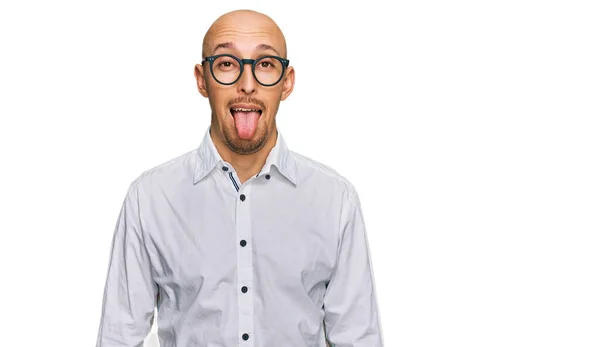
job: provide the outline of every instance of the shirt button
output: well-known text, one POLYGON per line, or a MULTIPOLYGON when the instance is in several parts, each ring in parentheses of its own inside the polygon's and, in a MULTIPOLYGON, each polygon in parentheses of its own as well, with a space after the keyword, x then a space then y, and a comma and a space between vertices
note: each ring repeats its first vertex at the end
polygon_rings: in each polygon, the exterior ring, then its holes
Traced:
POLYGON ((244 247, 245 247, 247 243, 246 240, 241 240, 240 243, 241 246, 244 247))
POLYGON ((268 174, 264 177, 268 180, 271 178, 270 174, 268 174))
POLYGON ((243 340, 248 340, 249 339, 249 335, 245 333, 245 334, 242 335, 243 340))
POLYGON ((243 286, 241 289, 242 292, 245 293, 249 290, 248 289, 246 286, 243 286))
POLYGON ((224 166, 222 168, 223 171, 228 171, 228 167, 224 166))
POLYGON ((240 200, 243 201, 245 201, 246 198, 244 194, 241 194, 240 196, 240 200))

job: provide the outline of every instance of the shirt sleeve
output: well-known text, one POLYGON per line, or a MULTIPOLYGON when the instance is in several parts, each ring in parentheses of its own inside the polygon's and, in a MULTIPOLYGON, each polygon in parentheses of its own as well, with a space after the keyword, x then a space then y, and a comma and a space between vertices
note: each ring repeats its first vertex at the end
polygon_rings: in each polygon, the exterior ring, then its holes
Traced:
POLYGON ((375 289, 374 279, 365 225, 359 199, 355 192, 350 191, 347 196, 346 202, 342 208, 340 228, 340 237, 337 263, 333 274, 327 286, 324 299, 325 323, 326 338, 332 347, 383 347, 378 304, 375 289))
POLYGON ((154 317, 154 311, 158 288, 152 277, 149 256, 145 247, 139 214, 138 196, 135 182, 130 185, 126 198, 122 205, 115 229, 111 247, 107 278, 105 284, 100 323, 96 347, 142 347, 144 339, 150 331, 154 317))

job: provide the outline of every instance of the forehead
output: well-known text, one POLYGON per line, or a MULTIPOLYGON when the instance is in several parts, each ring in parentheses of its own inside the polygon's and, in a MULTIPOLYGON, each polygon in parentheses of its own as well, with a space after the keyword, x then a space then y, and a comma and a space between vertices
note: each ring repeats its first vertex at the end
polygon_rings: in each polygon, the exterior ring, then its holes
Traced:
POLYGON ((254 51, 258 45, 265 44, 274 47, 280 54, 285 55, 285 45, 283 35, 278 27, 270 21, 258 19, 234 20, 225 19, 215 24, 210 30, 207 42, 211 53, 217 45, 229 42, 233 44, 234 48, 243 53, 249 53, 254 51))

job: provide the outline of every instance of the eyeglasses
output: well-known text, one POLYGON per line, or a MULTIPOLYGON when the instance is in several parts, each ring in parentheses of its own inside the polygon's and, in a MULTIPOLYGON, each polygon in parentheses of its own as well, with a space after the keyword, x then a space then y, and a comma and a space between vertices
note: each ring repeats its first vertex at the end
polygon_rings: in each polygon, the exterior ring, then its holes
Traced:
POLYGON ((218 83, 225 85, 231 85, 237 82, 242 75, 245 64, 251 64, 252 68, 252 73, 257 82, 264 86, 272 86, 277 84, 282 78, 286 69, 289 65, 289 60, 276 56, 265 56, 258 59, 241 59, 229 54, 218 55, 207 57, 201 63, 210 62, 210 70, 213 77, 218 83))

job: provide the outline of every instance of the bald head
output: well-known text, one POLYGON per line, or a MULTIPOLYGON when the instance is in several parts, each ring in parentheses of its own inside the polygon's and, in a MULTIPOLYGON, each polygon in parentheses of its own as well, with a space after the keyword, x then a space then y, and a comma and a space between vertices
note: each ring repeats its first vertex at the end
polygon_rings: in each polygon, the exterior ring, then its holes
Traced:
POLYGON ((237 10, 225 14, 219 17, 210 27, 204 37, 203 44, 203 57, 205 57, 217 54, 219 49, 234 49, 251 48, 249 47, 238 47, 237 43, 238 39, 253 38, 253 37, 262 39, 261 43, 256 47, 251 47, 265 52, 287 58, 287 50, 285 38, 281 30, 274 20, 264 14, 250 10, 237 10))
MULTIPOLYGON (((277 132, 276 117, 280 102, 287 99, 294 87, 295 71, 288 60, 267 57, 272 56, 288 59, 285 38, 279 27, 270 17, 258 12, 247 10, 238 10, 221 15, 210 27, 203 40, 203 62, 195 65, 194 72, 200 94, 209 99, 211 110, 211 137, 225 160, 231 160, 230 154, 249 156, 259 155, 258 163, 263 162, 277 141, 277 132), (218 55, 222 58, 207 60, 205 58, 218 55), (248 67, 246 59, 254 60, 253 65, 248 67), (227 56, 234 56, 237 61, 227 56), (239 59, 244 59, 241 66, 239 59)), ((254 172, 253 168, 247 172, 254 172)))

